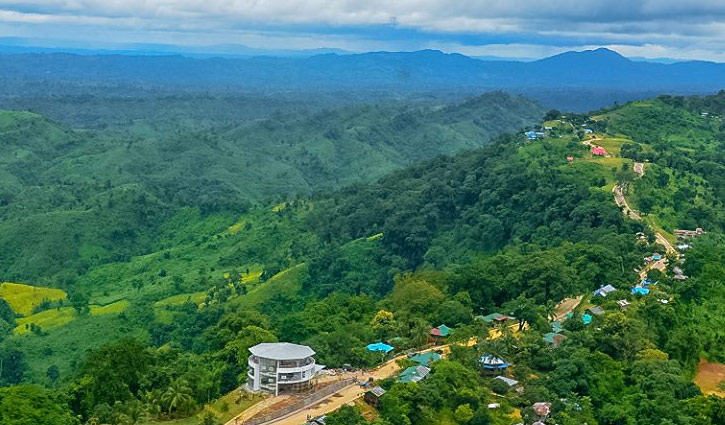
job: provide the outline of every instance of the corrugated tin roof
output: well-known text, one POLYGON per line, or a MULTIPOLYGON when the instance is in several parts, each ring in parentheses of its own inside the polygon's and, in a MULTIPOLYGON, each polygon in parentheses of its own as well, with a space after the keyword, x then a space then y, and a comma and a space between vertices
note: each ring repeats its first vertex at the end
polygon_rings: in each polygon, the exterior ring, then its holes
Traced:
POLYGON ((370 392, 376 396, 379 397, 386 393, 386 391, 382 388, 380 386, 376 386, 371 389, 370 392))
POLYGON ((283 343, 260 343, 248 349, 255 356, 268 359, 279 360, 290 360, 303 359, 314 355, 315 353, 310 347, 291 343, 281 342, 283 343))

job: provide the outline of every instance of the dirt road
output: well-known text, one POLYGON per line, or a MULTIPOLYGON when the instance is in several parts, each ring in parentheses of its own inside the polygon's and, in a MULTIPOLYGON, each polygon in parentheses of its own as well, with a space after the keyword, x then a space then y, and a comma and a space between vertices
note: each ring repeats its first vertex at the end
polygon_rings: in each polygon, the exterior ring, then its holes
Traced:
POLYGON ((643 177, 644 173, 644 163, 636 162, 633 165, 633 169, 636 174, 640 177, 643 177))
POLYGON ((580 304, 583 298, 583 294, 579 296, 574 298, 568 298, 561 301, 556 307, 554 314, 554 321, 560 321, 562 320, 580 304))
POLYGON ((625 215, 626 216, 634 220, 641 220, 641 216, 637 213, 632 210, 628 204, 622 192, 622 188, 618 185, 615 185, 612 190, 614 196, 615 202, 622 210, 625 215))

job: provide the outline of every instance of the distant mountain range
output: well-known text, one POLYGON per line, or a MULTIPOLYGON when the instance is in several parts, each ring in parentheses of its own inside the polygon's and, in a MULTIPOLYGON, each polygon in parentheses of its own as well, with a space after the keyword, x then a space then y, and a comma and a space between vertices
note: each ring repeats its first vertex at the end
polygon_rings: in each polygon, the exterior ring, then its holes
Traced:
POLYGON ((563 107, 567 109, 583 109, 610 104, 614 100, 621 101, 664 93, 691 94, 715 92, 725 87, 725 64, 699 61, 679 62, 669 64, 630 60, 613 51, 604 48, 581 52, 569 52, 531 62, 481 60, 458 54, 448 54, 432 50, 409 52, 375 52, 359 54, 326 53, 307 57, 259 56, 244 58, 195 58, 179 55, 147 55, 143 56, 102 54, 82 55, 63 53, 28 53, 0 55, 0 76, 6 93, 19 94, 18 90, 28 90, 35 86, 39 91, 79 89, 131 85, 139 87, 160 89, 274 93, 282 91, 382 91, 396 94, 438 92, 479 92, 499 89, 526 94, 549 106, 563 107), (588 100, 579 105, 583 93, 591 93, 588 100))

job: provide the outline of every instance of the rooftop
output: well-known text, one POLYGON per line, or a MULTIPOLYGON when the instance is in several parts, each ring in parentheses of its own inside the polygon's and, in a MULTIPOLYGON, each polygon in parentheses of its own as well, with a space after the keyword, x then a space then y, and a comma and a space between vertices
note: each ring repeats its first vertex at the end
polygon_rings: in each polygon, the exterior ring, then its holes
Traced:
POLYGON ((428 366, 432 363, 440 359, 442 355, 432 352, 428 352, 426 353, 420 354, 413 356, 410 360, 414 362, 424 366, 428 366))
POLYGON ((284 342, 280 343, 260 343, 248 349, 255 356, 268 359, 279 360, 290 360, 303 359, 314 355, 315 353, 311 348, 307 346, 284 342))

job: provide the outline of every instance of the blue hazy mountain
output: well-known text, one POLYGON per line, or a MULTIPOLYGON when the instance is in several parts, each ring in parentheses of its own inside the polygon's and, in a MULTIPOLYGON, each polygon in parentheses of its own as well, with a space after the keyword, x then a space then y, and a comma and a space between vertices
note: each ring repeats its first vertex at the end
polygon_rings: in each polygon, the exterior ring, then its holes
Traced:
POLYGON ((105 87, 133 86, 163 90, 176 89, 230 92, 328 91, 381 91, 394 94, 438 92, 469 92, 501 89, 530 95, 548 105, 570 109, 585 109, 659 93, 696 94, 716 91, 725 87, 725 64, 701 61, 679 62, 669 64, 631 60, 613 51, 603 48, 582 52, 569 52, 532 62, 481 60, 458 54, 448 54, 432 50, 409 52, 374 52, 358 54, 325 53, 306 57, 293 56, 215 57, 204 58, 179 55, 72 54, 66 53, 25 53, 0 55, 0 81, 6 93, 17 94, 18 83, 26 91, 35 84, 42 92, 105 87), (582 96, 571 97, 572 92, 590 93, 589 100, 579 104, 582 96))

